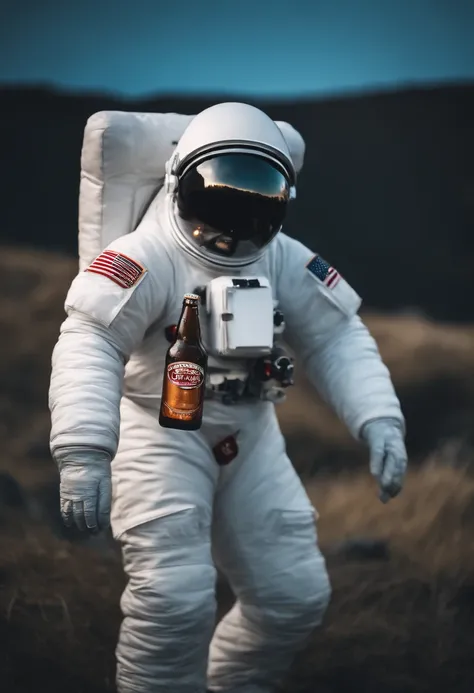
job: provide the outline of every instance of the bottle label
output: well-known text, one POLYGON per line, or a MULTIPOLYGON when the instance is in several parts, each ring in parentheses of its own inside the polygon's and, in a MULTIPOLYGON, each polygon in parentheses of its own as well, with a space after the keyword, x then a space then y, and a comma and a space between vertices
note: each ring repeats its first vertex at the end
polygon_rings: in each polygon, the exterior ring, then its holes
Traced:
POLYGON ((170 382, 181 389, 188 390, 199 388, 204 383, 204 371, 198 364, 183 361, 169 364, 167 371, 168 378, 170 382))

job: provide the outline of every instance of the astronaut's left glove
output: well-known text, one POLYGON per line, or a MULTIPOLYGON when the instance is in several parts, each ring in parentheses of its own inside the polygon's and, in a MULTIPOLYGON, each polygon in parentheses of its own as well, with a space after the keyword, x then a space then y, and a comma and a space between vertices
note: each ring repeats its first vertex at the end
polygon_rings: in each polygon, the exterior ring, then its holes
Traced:
POLYGON ((407 453, 404 438, 405 438, 401 423, 397 419, 382 418, 369 421, 363 428, 361 434, 362 439, 368 444, 370 451, 370 472, 376 479, 380 488, 380 499, 384 504, 399 494, 402 488, 407 466, 407 453))

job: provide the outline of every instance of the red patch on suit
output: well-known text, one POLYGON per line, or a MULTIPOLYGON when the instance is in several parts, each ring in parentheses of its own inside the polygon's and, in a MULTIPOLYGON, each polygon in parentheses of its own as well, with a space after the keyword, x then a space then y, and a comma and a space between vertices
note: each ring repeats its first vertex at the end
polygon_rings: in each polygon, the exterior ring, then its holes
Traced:
POLYGON ((217 462, 220 466, 224 466, 230 463, 237 457, 239 450, 235 435, 230 435, 215 445, 213 449, 214 456, 217 462))
POLYGON ((142 265, 131 258, 116 251, 110 250, 104 250, 84 271, 104 276, 111 280, 122 288, 130 288, 134 286, 147 270, 142 265))

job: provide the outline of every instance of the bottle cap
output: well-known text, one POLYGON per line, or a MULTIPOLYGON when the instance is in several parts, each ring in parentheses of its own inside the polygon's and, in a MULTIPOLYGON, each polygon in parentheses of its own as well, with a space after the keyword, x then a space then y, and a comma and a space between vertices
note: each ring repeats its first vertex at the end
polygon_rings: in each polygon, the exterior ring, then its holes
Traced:
POLYGON ((196 294, 192 293, 187 293, 184 295, 184 299, 188 299, 196 301, 198 301, 200 300, 200 296, 196 294))

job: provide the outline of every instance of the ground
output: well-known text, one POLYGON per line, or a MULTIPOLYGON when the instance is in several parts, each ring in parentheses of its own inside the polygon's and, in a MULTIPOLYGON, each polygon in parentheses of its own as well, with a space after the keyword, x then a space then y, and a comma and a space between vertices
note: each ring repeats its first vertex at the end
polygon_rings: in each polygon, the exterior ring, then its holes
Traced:
MULTIPOLYGON (((437 325, 416 316, 363 316, 375 337, 401 396, 408 422, 411 468, 403 494, 391 504, 381 505, 368 471, 366 453, 301 379, 279 414, 290 452, 320 515, 318 524, 321 547, 326 554, 334 591, 324 627, 317 632, 295 665, 286 690, 290 693, 351 693, 356 691, 394 693, 468 693, 474 689, 474 479, 471 474, 474 397, 474 328, 437 325)), ((124 580, 116 547, 105 539, 83 541, 61 529, 57 505, 57 475, 47 450, 49 422, 47 396, 51 350, 58 333, 65 290, 75 270, 74 262, 58 255, 3 248, 0 258, 0 327, 3 357, 0 367, 0 652, 1 690, 10 693, 28 693, 40 686, 51 693, 108 693, 113 691, 114 649, 120 617, 118 605, 124 580)), ((220 614, 230 606, 231 596, 223 584, 219 590, 220 614)))

